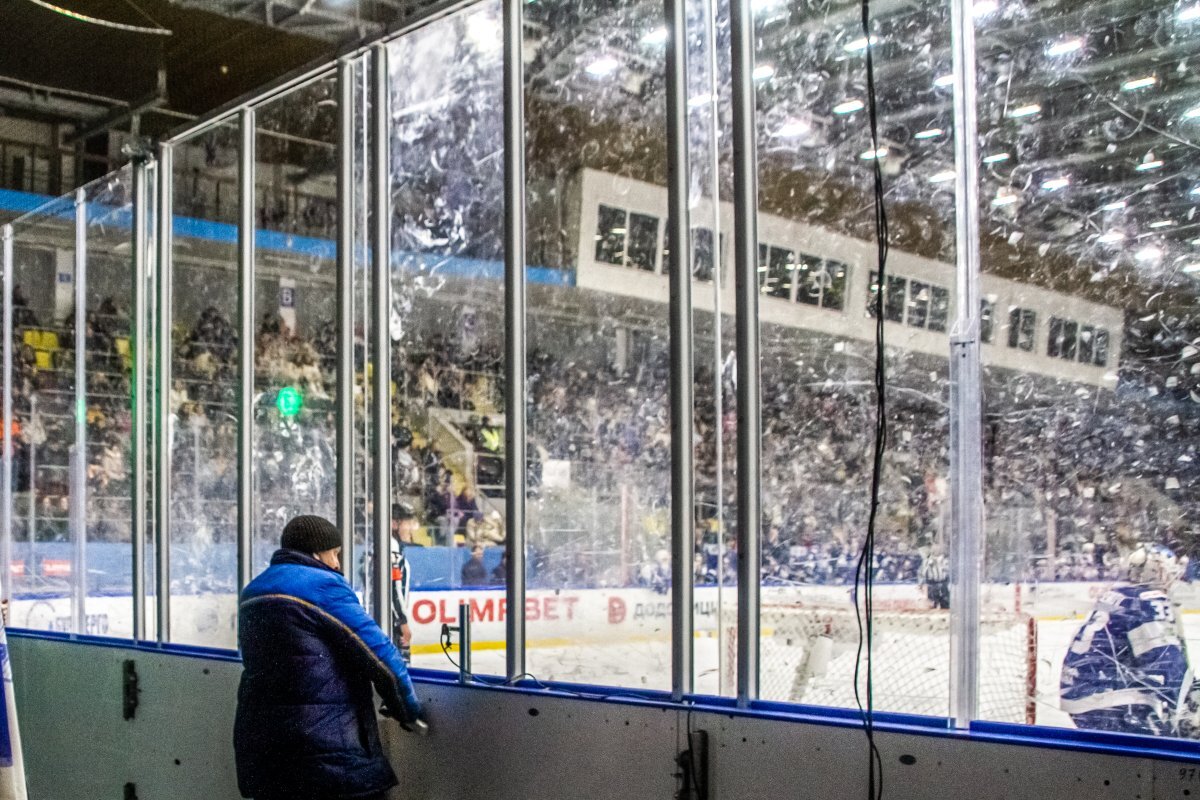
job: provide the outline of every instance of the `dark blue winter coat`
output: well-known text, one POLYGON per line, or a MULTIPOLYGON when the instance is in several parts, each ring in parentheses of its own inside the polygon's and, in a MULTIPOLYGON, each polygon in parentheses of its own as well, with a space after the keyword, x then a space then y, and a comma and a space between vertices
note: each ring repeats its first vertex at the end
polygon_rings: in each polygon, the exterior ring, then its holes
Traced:
POLYGON ((240 595, 238 635, 244 670, 239 688, 234 740, 239 789, 245 797, 329 796, 350 798, 381 793, 398 782, 383 752, 379 738, 372 689, 373 683, 391 712, 402 719, 415 719, 421 712, 405 664, 393 643, 369 616, 342 575, 308 555, 283 548, 273 555, 270 567, 251 582, 240 595))

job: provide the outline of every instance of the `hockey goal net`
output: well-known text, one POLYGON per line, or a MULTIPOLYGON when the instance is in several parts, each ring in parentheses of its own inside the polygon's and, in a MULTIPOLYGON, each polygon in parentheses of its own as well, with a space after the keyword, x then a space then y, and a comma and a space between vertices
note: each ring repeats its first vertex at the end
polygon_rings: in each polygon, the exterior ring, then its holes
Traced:
MULTIPOLYGON (((760 698, 837 707, 855 707, 854 672, 859 633, 854 607, 807 606, 795 604, 764 604, 761 608, 760 663, 760 698)), ((875 709, 886 711, 938 716, 949 716, 950 654, 950 616, 947 610, 917 609, 875 611, 873 642, 875 709)), ((1033 618, 1015 611, 983 615, 980 626, 979 718, 996 721, 1035 722, 1036 658, 1036 625, 1033 618)), ((722 666, 725 687, 736 686, 736 627, 726 629, 726 651, 722 666)), ((863 670, 859 685, 865 684, 865 653, 863 670)))

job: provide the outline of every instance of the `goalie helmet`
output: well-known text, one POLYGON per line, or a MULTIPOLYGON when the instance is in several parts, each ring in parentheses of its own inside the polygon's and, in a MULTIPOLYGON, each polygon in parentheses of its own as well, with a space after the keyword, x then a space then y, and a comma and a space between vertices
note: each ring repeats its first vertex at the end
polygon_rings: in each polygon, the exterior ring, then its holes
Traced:
POLYGON ((1169 588, 1182 576, 1187 560, 1178 558, 1172 550, 1162 545, 1140 543, 1125 559, 1125 571, 1127 579, 1130 583, 1146 585, 1165 590, 1169 588))

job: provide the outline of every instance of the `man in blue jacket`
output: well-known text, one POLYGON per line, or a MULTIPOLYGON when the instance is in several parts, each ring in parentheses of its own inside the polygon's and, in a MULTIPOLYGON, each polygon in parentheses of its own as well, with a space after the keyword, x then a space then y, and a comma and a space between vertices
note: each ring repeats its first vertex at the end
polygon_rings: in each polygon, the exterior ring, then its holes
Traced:
POLYGON ((316 516, 298 516, 285 525, 279 550, 273 555, 270 566, 242 591, 239 610, 239 643, 244 669, 239 689, 234 740, 239 789, 244 796, 262 800, 374 800, 399 783, 383 752, 376 721, 372 685, 379 691, 387 712, 407 729, 421 725, 421 709, 402 657, 384 631, 369 617, 340 571, 341 535, 330 521, 316 516))

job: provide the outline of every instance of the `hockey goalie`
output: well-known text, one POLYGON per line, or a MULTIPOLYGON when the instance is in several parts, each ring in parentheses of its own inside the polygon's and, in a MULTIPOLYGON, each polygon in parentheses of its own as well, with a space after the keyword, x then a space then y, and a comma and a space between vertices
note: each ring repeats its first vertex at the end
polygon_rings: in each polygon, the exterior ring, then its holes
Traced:
POLYGON ((1161 736, 1198 737, 1196 700, 1183 630, 1170 595, 1171 588, 1183 573, 1185 564, 1166 546, 1140 544, 1123 559, 1125 581, 1113 585, 1101 597, 1071 643, 1064 660, 1060 688, 1061 707, 1079 728, 1161 736))

